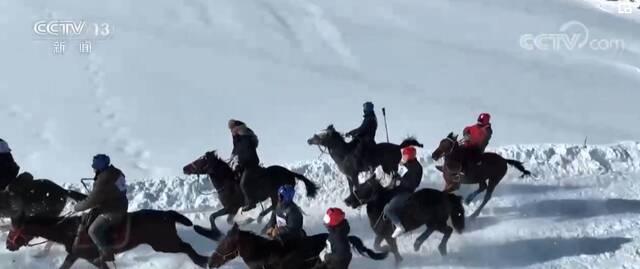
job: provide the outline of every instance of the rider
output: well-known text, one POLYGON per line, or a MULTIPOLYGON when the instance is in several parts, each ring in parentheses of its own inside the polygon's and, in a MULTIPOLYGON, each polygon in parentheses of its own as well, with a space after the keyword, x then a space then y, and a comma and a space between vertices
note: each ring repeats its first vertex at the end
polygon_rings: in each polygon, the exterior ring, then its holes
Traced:
POLYGON ((15 161, 11 153, 11 150, 8 144, 4 139, 0 139, 0 190, 4 190, 9 184, 15 180, 19 172, 20 168, 15 161))
POLYGON ((377 128, 377 118, 374 111, 374 104, 371 102, 365 102, 363 105, 363 110, 364 114, 362 123, 359 127, 345 134, 354 138, 358 140, 358 144, 355 151, 357 155, 361 157, 361 158, 367 165, 371 165, 371 161, 369 157, 371 149, 373 149, 376 144, 375 140, 375 136, 377 128))
POLYGON ((423 172, 422 166, 418 161, 416 157, 416 148, 411 146, 402 149, 402 166, 399 172, 400 177, 399 180, 393 180, 395 186, 394 186, 392 190, 395 194, 389 203, 384 208, 384 215, 393 223, 396 228, 391 236, 396 239, 398 236, 406 231, 401 221, 400 216, 402 210, 405 206, 411 195, 419 186, 422 178, 423 172))
POLYGON ((240 188, 243 194, 245 203, 244 211, 248 211, 256 206, 256 202, 248 192, 252 180, 259 176, 260 168, 260 161, 257 154, 257 149, 259 141, 255 134, 244 122, 232 119, 227 123, 233 139, 232 162, 236 163, 235 169, 236 174, 240 175, 240 188))
POLYGON ((306 234, 303 229, 303 214, 301 209, 293 201, 295 194, 295 188, 290 185, 283 185, 278 190, 278 203, 275 210, 275 218, 271 219, 268 227, 272 227, 268 232, 269 236, 280 241, 283 245, 288 242, 294 242, 304 238, 306 234))
MULTIPOLYGON (((108 231, 124 221, 128 208, 128 200, 126 194, 126 188, 125 175, 110 163, 110 158, 104 154, 99 154, 93 157, 92 167, 95 172, 93 188, 91 192, 86 199, 76 204, 74 210, 78 212, 91 209, 89 216, 98 215, 90 224, 88 230, 89 235, 97 247, 100 253, 100 257, 96 262, 114 261, 113 250, 110 246, 108 238, 108 231)), ((81 225, 77 235, 84 231, 84 225, 81 225)), ((77 249, 78 238, 76 240, 75 249, 77 249)))
POLYGON ((324 223, 329 233, 327 241, 327 245, 320 255, 320 259, 323 260, 326 268, 335 269, 347 269, 352 258, 351 247, 348 237, 350 230, 350 226, 345 217, 345 213, 339 208, 329 208, 324 217, 324 223))
POLYGON ((464 137, 462 143, 463 148, 466 149, 467 153, 468 163, 476 163, 480 161, 480 157, 485 150, 493 133, 492 130, 490 121, 491 117, 489 113, 481 113, 478 117, 476 124, 466 127, 463 131, 463 135, 464 137))

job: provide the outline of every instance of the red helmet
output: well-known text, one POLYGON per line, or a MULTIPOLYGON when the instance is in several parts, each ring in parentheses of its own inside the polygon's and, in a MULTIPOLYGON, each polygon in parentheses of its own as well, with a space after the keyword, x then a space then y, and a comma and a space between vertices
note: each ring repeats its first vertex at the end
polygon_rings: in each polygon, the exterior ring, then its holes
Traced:
POLYGON ((488 113, 481 113, 478 117, 477 122, 483 125, 489 124, 490 123, 491 115, 488 113))
POLYGON ((402 153, 403 157, 405 157, 406 160, 411 160, 416 159, 416 148, 412 146, 409 146, 402 149, 402 153))
POLYGON ((345 219, 345 213, 339 208, 329 208, 326 213, 326 214, 323 219, 324 223, 327 227, 335 227, 341 224, 345 219))

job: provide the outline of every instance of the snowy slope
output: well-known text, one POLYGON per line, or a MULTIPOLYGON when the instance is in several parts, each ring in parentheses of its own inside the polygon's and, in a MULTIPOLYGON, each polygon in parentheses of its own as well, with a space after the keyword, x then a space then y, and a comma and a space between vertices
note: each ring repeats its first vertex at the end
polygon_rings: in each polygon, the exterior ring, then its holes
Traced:
POLYGON ((427 145, 434 145, 443 134, 473 122, 478 112, 491 111, 495 118, 494 145, 530 143, 578 143, 588 136, 591 143, 606 143, 637 139, 639 114, 629 112, 640 96, 636 89, 640 79, 640 47, 637 21, 606 13, 586 1, 436 0, 362 1, 272 0, 249 0, 129 1, 7 0, 0 2, 0 108, 1 136, 11 143, 21 166, 39 176, 73 183, 91 173, 88 163, 96 152, 108 152, 131 179, 179 176, 181 166, 212 147, 228 154, 230 143, 226 122, 231 116, 247 121, 261 138, 260 153, 265 164, 287 163, 315 157, 315 150, 303 144, 312 134, 332 123, 344 131, 360 123, 360 104, 368 99, 388 109, 391 141, 398 141, 408 134, 416 135, 427 145), (94 40, 90 55, 79 54, 79 40, 68 40, 65 55, 54 55, 52 41, 35 35, 32 30, 35 21, 60 19, 111 24, 112 35, 103 40, 94 40), (607 50, 587 48, 574 50, 528 51, 520 45, 522 35, 558 34, 562 25, 577 20, 589 29, 589 40, 622 40, 624 47, 607 50))
MULTIPOLYGON (((450 242, 451 260, 445 260, 438 257, 435 247, 439 236, 435 235, 418 254, 413 254, 412 243, 416 235, 407 236, 401 240, 402 249, 408 259, 404 266, 408 268, 421 268, 427 266, 463 268, 474 267, 508 268, 519 267, 548 268, 593 268, 623 268, 633 268, 640 259, 635 251, 640 245, 640 234, 636 231, 640 224, 640 201, 636 200, 640 190, 635 182, 640 174, 640 142, 625 142, 617 144, 594 146, 548 144, 544 145, 524 145, 501 147, 494 150, 506 157, 522 160, 535 174, 536 178, 520 179, 517 173, 510 173, 500 186, 485 212, 477 221, 469 223, 467 231, 462 235, 455 235, 450 242)), ((146 208, 171 209, 182 211, 199 222, 206 223, 208 212, 219 206, 206 177, 136 182, 129 185, 131 210, 146 208)), ((330 160, 320 159, 314 161, 300 162, 289 167, 301 172, 322 186, 321 195, 313 200, 299 197, 298 202, 306 211, 305 227, 311 232, 321 232, 322 211, 331 206, 344 207, 342 200, 347 194, 345 181, 330 160)), ((135 251, 120 256, 119 268, 156 268, 161 264, 167 268, 191 268, 185 256, 155 254, 147 248, 143 247, 135 251)), ((0 250, 0 265, 16 264, 18 268, 46 268, 60 262, 60 250, 56 249, 51 258, 37 259, 30 256, 37 252, 32 249, 10 254, 0 250)), ((364 237, 370 245, 372 238, 363 210, 348 210, 355 234, 364 237)), ((441 188, 442 183, 431 162, 422 157, 426 172, 422 187, 441 188)), ((215 244, 197 236, 191 230, 182 230, 183 238, 195 244, 202 253, 210 253, 215 244)), ((390 265, 390 261, 377 264, 358 259, 353 268, 383 268, 390 265)), ((461 194, 469 192, 473 187, 464 186, 461 194)), ((243 268, 237 261, 230 268, 243 268)), ((245 228, 258 228, 253 224, 245 228)), ((228 228, 221 217, 224 229, 228 228)))

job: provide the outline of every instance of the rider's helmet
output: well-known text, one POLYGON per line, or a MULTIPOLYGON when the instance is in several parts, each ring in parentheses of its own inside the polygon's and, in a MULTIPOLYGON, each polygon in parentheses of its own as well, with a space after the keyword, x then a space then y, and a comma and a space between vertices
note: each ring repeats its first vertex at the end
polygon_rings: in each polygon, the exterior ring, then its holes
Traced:
POLYGON ((372 113, 374 112, 374 104, 372 102, 368 101, 363 104, 363 110, 365 114, 372 113))
POLYGON ((105 154, 98 154, 93 157, 92 168, 98 173, 100 173, 106 170, 110 165, 110 157, 105 154))
POLYGON ((409 147, 402 148, 402 155, 403 159, 407 161, 416 159, 417 151, 416 153, 416 148, 412 146, 407 146, 409 147))
POLYGON ((481 125, 486 125, 490 123, 491 115, 488 113, 482 113, 478 116, 477 122, 481 125))
POLYGON ((278 194, 281 201, 285 203, 289 203, 293 201, 295 194, 295 188, 291 185, 282 185, 278 190, 278 194))
POLYGON ((11 151, 11 150, 7 142, 2 139, 0 139, 0 153, 10 153, 11 151))
POLYGON ((323 219, 324 223, 326 227, 333 228, 341 224, 345 219, 345 213, 339 208, 329 208, 326 213, 323 219))

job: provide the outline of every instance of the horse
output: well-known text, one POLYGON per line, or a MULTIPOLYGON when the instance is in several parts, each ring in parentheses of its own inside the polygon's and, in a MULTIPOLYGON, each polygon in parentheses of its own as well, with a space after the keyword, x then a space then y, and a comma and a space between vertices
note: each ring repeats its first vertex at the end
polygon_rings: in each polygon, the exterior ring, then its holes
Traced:
MULTIPOLYGON (((319 255, 326 246, 326 241, 328 238, 328 233, 323 233, 304 238, 299 242, 285 243, 284 245, 279 241, 265 238, 248 231, 241 231, 236 223, 220 243, 209 259, 209 268, 218 268, 239 256, 250 269, 297 269, 312 268, 318 264, 320 260, 319 255)), ((349 236, 349 240, 353 247, 362 255, 370 258, 374 260, 381 260, 386 258, 387 253, 377 253, 365 247, 361 239, 355 236, 349 236)))
MULTIPOLYGON (((416 239, 413 250, 418 251, 423 243, 435 230, 445 234, 437 248, 443 257, 447 254, 447 243, 454 230, 461 234, 465 227, 465 213, 460 197, 454 194, 446 193, 432 189, 421 189, 411 195, 400 215, 402 223, 407 232, 417 229, 424 225, 427 229, 416 239), (447 223, 450 219, 453 228, 447 223)), ((394 226, 391 221, 385 218, 383 211, 386 204, 393 198, 395 191, 384 188, 375 177, 371 177, 364 183, 358 186, 344 202, 354 209, 366 204, 367 213, 371 227, 376 235, 373 247, 378 250, 382 249, 381 244, 384 239, 395 257, 396 264, 400 263, 403 259, 398 250, 397 241, 392 236, 394 226)))
POLYGON ((347 178, 350 190, 359 184, 358 179, 359 172, 371 171, 380 165, 384 172, 389 175, 396 175, 398 168, 401 158, 401 149, 408 146, 424 147, 415 138, 411 137, 407 138, 399 145, 391 143, 378 143, 371 151, 371 158, 372 166, 364 165, 354 151, 357 145, 357 140, 352 140, 347 143, 342 134, 337 131, 333 125, 329 125, 322 133, 313 135, 307 142, 310 145, 316 145, 324 152, 322 147, 326 148, 339 169, 347 178))
MULTIPOLYGON (((34 180, 32 175, 28 173, 23 173, 0 193, 0 215, 11 218, 21 216, 56 217, 60 215, 66 206, 69 199, 73 200, 77 202, 86 198, 86 195, 76 191, 65 189, 52 181, 45 179, 40 179, 34 180)), ((53 244, 47 244, 43 252, 36 256, 46 256, 53 244)))
MULTIPOLYGON (((112 233, 124 234, 124 239, 114 247, 114 253, 121 253, 132 249, 142 244, 149 244, 155 251, 169 253, 186 253, 197 266, 205 267, 207 263, 207 257, 198 254, 191 245, 181 240, 177 233, 176 223, 191 227, 192 223, 188 218, 174 211, 141 210, 136 212, 129 213, 126 223, 112 233)), ((41 237, 49 241, 64 245, 67 255, 63 263, 59 268, 68 269, 80 258, 87 260, 95 266, 102 269, 109 269, 106 263, 95 261, 100 256, 96 247, 91 242, 73 251, 73 246, 82 217, 75 216, 66 218, 54 217, 21 217, 12 219, 12 229, 7 237, 6 244, 7 250, 16 251, 25 246, 30 246, 29 242, 36 237, 41 237)))
POLYGON ((469 204, 481 193, 486 190, 484 198, 481 204, 469 218, 476 218, 480 213, 483 208, 491 198, 496 187, 507 173, 508 165, 514 167, 523 173, 522 177, 531 175, 531 172, 526 169, 521 161, 506 159, 496 153, 490 152, 486 152, 482 154, 479 160, 479 164, 471 164, 464 162, 467 158, 465 150, 458 144, 458 136, 450 132, 445 139, 441 140, 438 147, 432 154, 432 160, 437 161, 444 156, 444 167, 438 169, 442 171, 448 186, 444 188, 446 192, 456 191, 460 184, 479 184, 479 189, 468 195, 465 199, 465 204, 469 204))
MULTIPOLYGON (((231 223, 235 215, 244 204, 244 199, 240 187, 240 182, 236 177, 235 173, 228 163, 220 158, 215 151, 209 151, 203 156, 194 161, 183 168, 183 172, 187 175, 200 175, 207 174, 218 194, 218 196, 223 208, 211 214, 209 218, 211 225, 211 229, 209 229, 196 225, 195 230, 200 234, 215 241, 219 240, 222 235, 215 223, 216 218, 224 215, 228 215, 227 221, 231 223)), ((270 166, 263 169, 263 175, 262 180, 256 180, 253 185, 256 189, 255 193, 257 201, 263 201, 270 197, 271 201, 271 206, 261 212, 257 222, 260 222, 265 215, 273 211, 278 200, 277 190, 280 186, 287 185, 296 185, 296 179, 303 181, 307 191, 307 197, 313 198, 317 193, 318 187, 310 180, 303 175, 291 171, 281 166, 270 166)), ((262 232, 264 233, 269 227, 265 226, 262 232)))

